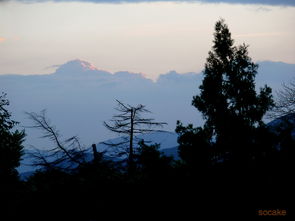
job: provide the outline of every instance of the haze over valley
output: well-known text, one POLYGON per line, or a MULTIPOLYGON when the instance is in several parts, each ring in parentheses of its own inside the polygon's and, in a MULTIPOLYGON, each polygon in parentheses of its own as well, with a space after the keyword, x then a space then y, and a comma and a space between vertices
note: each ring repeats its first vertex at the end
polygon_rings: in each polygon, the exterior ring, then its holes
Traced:
MULTIPOLYGON (((201 126, 203 122, 201 115, 191 104, 192 97, 197 94, 203 77, 202 73, 179 73, 172 71, 160 75, 154 82, 141 74, 124 71, 113 73, 101 70, 88 62, 80 60, 72 60, 58 67, 54 73, 43 75, 0 75, 0 88, 7 93, 11 104, 9 108, 15 119, 20 122, 20 128, 25 127, 27 135, 25 144, 27 149, 32 145, 39 148, 45 148, 51 145, 49 141, 39 137, 43 136, 37 130, 28 128, 32 123, 24 112, 39 112, 43 109, 47 109, 47 116, 65 138, 76 135, 80 138, 82 143, 88 147, 93 143, 97 143, 118 136, 105 129, 102 121, 109 121, 115 112, 116 99, 131 105, 144 104, 152 112, 151 117, 159 121, 167 122, 166 126, 161 129, 174 132, 177 120, 181 120, 184 124, 192 123, 196 126, 201 126)), ((283 83, 287 83, 294 78, 295 64, 290 64, 279 62, 264 61, 260 62, 256 82, 256 88, 258 89, 266 84, 272 88, 274 93, 281 88, 283 83)))

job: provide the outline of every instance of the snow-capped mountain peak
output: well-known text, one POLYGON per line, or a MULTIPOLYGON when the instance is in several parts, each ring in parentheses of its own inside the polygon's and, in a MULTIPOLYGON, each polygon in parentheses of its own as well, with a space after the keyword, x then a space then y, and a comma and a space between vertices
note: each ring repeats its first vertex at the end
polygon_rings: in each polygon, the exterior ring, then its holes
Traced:
POLYGON ((95 66, 88 62, 78 59, 74 60, 71 60, 64 64, 59 66, 59 67, 56 71, 56 73, 82 73, 88 71, 94 71, 98 70, 95 66))

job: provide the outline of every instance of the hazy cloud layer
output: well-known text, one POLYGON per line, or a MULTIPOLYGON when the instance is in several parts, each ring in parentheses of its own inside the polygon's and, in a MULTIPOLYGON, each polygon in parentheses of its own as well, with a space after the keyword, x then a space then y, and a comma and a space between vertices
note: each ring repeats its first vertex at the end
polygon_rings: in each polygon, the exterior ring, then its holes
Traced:
MULTIPOLYGON (((255 4, 274 5, 295 6, 295 1, 293 0, 52 0, 55 2, 84 2, 105 3, 129 3, 150 2, 194 2, 213 3, 221 3, 242 4, 255 4)), ((27 2, 25 3, 43 2, 47 2, 51 0, 15 0, 16 1, 27 2)), ((0 0, 0 2, 4 2, 13 1, 15 1, 14 0, 0 0)))
MULTIPOLYGON (((201 126, 203 122, 201 115, 191 104, 192 97, 199 93, 198 88, 202 81, 203 75, 195 73, 180 74, 174 71, 160 75, 158 79, 154 82, 145 78, 140 74, 126 72, 120 72, 112 73, 96 69, 90 63, 79 60, 75 60, 59 66, 55 73, 46 75, 0 75, 0 92, 6 92, 11 105, 9 107, 12 113, 13 119, 20 122, 20 127, 33 125, 24 112, 38 112, 43 109, 48 109, 48 116, 53 124, 58 128, 65 138, 77 135, 81 138, 81 142, 86 145, 99 142, 116 136, 104 128, 103 122, 111 119, 112 115, 117 112, 113 109, 116 105, 115 98, 131 105, 144 104, 152 113, 146 117, 154 118, 158 121, 162 121, 168 123, 162 130, 174 131, 176 126, 176 121, 181 120, 184 124, 192 123, 196 126, 201 126)), ((295 64, 288 64, 280 62, 260 62, 256 82, 256 88, 264 86, 266 84, 272 88, 275 93, 281 86, 283 82, 288 83, 294 76, 295 64)), ((26 147, 33 145, 41 148, 50 145, 46 139, 39 139, 42 135, 38 131, 31 128, 26 128, 26 147)))

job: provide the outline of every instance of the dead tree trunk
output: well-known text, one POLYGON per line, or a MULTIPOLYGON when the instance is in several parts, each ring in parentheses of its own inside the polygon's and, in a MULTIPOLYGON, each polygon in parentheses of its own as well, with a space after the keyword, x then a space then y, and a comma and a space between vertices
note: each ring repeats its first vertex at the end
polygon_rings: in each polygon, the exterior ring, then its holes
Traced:
POLYGON ((167 123, 161 122, 154 122, 154 119, 150 118, 145 118, 140 115, 143 113, 150 113, 150 111, 146 109, 144 105, 139 105, 135 107, 130 105, 126 105, 121 102, 117 100, 119 106, 115 109, 120 113, 114 116, 109 123, 104 122, 104 126, 109 130, 116 133, 120 134, 127 135, 128 139, 126 141, 115 144, 111 143, 103 143, 110 146, 119 148, 121 146, 126 146, 125 152, 117 153, 120 155, 125 154, 129 157, 127 159, 128 165, 128 173, 133 173, 135 168, 134 155, 134 136, 137 134, 147 133, 155 131, 160 131, 153 128, 156 127, 162 126, 167 123), (129 142, 129 148, 127 147, 129 142))

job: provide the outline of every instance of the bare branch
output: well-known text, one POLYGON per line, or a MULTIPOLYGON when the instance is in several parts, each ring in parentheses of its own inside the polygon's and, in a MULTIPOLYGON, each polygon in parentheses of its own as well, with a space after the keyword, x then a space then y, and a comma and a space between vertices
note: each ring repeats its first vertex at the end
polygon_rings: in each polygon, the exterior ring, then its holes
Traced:
POLYGON ((35 125, 29 127, 31 128, 39 129, 43 131, 43 137, 52 140, 56 146, 46 152, 51 153, 46 156, 39 151, 35 151, 34 156, 37 160, 34 164, 47 167, 52 167, 59 168, 57 167, 66 168, 73 167, 74 164, 79 165, 85 163, 84 152, 78 139, 76 136, 70 137, 72 138, 66 139, 63 143, 60 139, 60 136, 58 132, 55 127, 51 125, 49 120, 47 119, 45 109, 38 114, 33 112, 29 113, 26 113, 35 125))
POLYGON ((115 115, 114 115, 108 123, 104 121, 104 126, 109 130, 116 133, 121 134, 127 134, 129 139, 121 142, 115 143, 110 143, 104 142, 103 144, 107 145, 113 148, 118 154, 118 156, 124 155, 128 155, 129 167, 132 163, 133 159, 132 160, 133 152, 133 146, 134 134, 140 134, 149 132, 158 131, 152 128, 157 127, 162 127, 167 123, 161 122, 154 122, 154 118, 145 118, 140 115, 146 113, 152 113, 146 109, 144 105, 140 104, 136 106, 132 106, 128 104, 125 104, 118 100, 117 100, 117 107, 114 109, 120 113, 115 115), (129 148, 123 146, 129 143, 129 148), (126 151, 122 151, 122 147, 124 147, 126 151))
POLYGON ((288 84, 284 84, 282 85, 282 89, 276 93, 277 97, 275 105, 271 112, 268 115, 269 118, 276 118, 284 116, 290 114, 294 114, 295 112, 295 78, 288 84))

